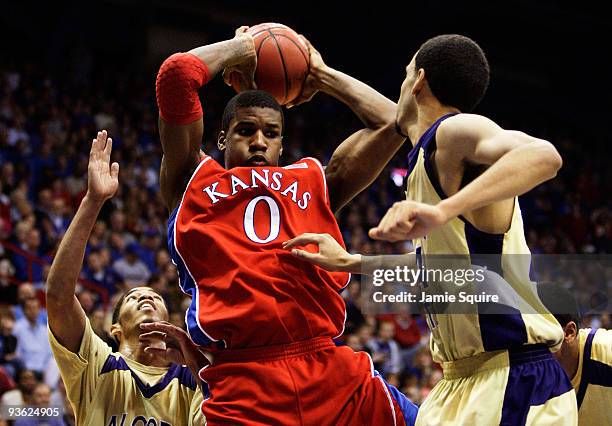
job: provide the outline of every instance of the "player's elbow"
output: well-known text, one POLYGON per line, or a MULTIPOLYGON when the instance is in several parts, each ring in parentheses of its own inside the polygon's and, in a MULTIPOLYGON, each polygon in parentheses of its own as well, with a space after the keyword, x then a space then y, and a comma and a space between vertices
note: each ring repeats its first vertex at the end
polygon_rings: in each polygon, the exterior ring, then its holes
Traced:
POLYGON ((540 158, 540 162, 542 167, 546 172, 548 179, 552 179, 556 176, 558 171, 561 169, 563 162, 562 158, 557 150, 550 142, 544 141, 540 141, 539 144, 540 158))
POLYGON ((543 146, 542 148, 543 152, 544 162, 546 166, 549 171, 551 179, 555 177, 563 165, 563 160, 561 156, 555 147, 549 142, 543 142, 543 146))

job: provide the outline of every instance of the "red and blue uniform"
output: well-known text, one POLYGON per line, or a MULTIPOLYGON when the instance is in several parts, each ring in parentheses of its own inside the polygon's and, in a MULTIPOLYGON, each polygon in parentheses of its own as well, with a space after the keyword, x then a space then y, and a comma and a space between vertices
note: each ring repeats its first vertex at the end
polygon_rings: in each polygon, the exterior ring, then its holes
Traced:
POLYGON ((200 376, 209 384, 210 394, 202 407, 208 423, 257 424, 411 424, 416 416, 416 407, 374 372, 368 354, 353 352, 349 347, 336 347, 331 339, 342 334, 346 315, 345 304, 340 294, 350 277, 347 273, 328 272, 308 262, 296 258, 281 246, 283 242, 305 232, 328 233, 343 245, 339 229, 329 205, 329 196, 322 166, 316 159, 306 158, 286 167, 237 167, 227 170, 209 156, 204 156, 190 179, 180 204, 170 217, 168 227, 170 253, 179 271, 181 289, 193 298, 185 317, 189 334, 198 345, 213 347, 216 355, 213 365, 201 371, 200 376))

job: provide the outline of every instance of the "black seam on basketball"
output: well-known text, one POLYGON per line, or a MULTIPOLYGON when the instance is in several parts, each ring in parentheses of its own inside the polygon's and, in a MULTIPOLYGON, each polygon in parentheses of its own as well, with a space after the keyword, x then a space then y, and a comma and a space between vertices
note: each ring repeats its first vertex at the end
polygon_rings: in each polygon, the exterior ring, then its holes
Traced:
POLYGON ((310 63, 309 59, 301 47, 299 43, 298 43, 293 39, 283 34, 276 34, 276 37, 281 37, 285 38, 296 46, 304 58, 308 68, 310 67, 310 63))
POLYGON ((263 32, 272 30, 277 29, 286 29, 286 27, 281 25, 277 25, 279 26, 274 26, 263 29, 260 30, 255 33, 251 34, 254 37, 263 32))
POLYGON ((285 83, 285 93, 282 104, 286 103, 288 95, 289 89, 289 83, 290 83, 288 78, 286 66, 283 54, 277 39, 275 35, 272 31, 268 30, 271 36, 274 40, 283 66, 284 77, 285 83))
POLYGON ((270 36, 266 36, 268 37, 263 38, 258 47, 256 51, 256 57, 259 58, 259 54, 262 47, 264 43, 264 42, 270 38, 270 36))

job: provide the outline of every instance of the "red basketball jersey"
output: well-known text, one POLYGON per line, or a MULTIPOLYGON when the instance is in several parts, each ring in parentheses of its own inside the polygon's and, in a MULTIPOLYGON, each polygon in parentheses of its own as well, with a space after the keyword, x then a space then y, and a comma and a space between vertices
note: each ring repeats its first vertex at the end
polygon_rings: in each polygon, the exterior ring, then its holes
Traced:
POLYGON ((232 349, 294 342, 322 336, 336 337, 342 333, 345 320, 345 304, 339 293, 351 277, 346 273, 330 273, 306 261, 295 258, 281 246, 283 242, 305 232, 328 233, 343 245, 342 237, 330 206, 323 168, 316 159, 306 158, 286 167, 238 167, 227 170, 210 157, 205 156, 195 171, 176 210, 171 214, 168 226, 169 246, 172 257, 178 268, 182 290, 193 297, 186 315, 187 328, 193 340, 202 346, 215 341, 232 349))

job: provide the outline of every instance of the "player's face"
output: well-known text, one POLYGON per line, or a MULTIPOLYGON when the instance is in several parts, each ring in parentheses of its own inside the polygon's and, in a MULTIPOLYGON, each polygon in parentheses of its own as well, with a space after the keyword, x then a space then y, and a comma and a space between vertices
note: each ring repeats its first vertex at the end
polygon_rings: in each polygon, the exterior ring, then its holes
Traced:
POLYGON ((396 123, 401 127, 402 133, 407 134, 407 127, 410 122, 413 121, 416 116, 416 100, 413 91, 417 76, 415 61, 416 53, 406 68, 406 75, 401 87, 400 97, 398 103, 396 119, 396 123))
POLYGON ((136 287, 127 293, 120 310, 119 321, 122 327, 138 327, 142 322, 157 321, 168 321, 168 312, 162 298, 158 293, 147 287, 136 287))
POLYGON ((226 169, 242 166, 277 166, 282 152, 282 120, 280 112, 271 108, 263 107, 243 107, 237 109, 234 117, 230 123, 227 133, 221 132, 218 143, 220 149, 225 151, 225 159, 226 169))

